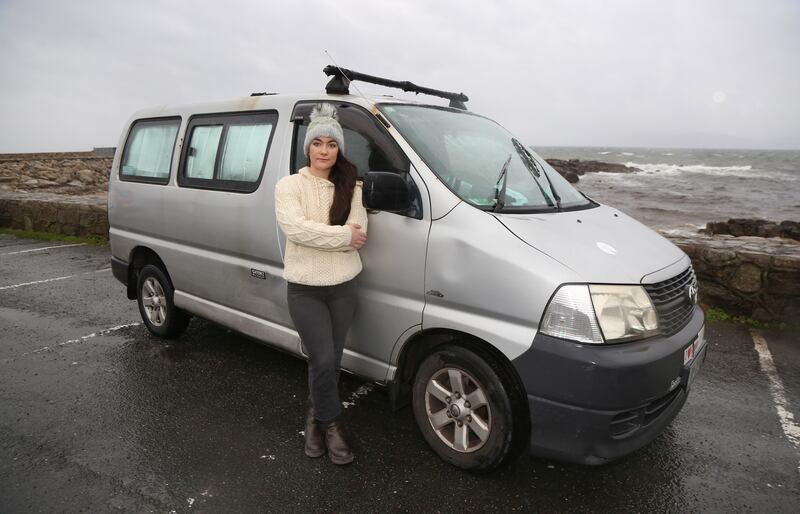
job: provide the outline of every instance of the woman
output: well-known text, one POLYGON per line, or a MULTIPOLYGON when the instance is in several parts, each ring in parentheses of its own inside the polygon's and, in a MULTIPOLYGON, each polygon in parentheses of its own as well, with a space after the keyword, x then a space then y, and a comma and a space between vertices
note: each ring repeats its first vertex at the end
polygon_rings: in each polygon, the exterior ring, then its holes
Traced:
POLYGON ((281 179, 276 186, 275 199, 277 220, 287 239, 284 263, 284 277, 288 281, 287 294, 290 314, 308 355, 308 377, 311 405, 306 419, 305 436, 305 454, 314 458, 322 456, 327 450, 334 464, 347 464, 353 461, 353 453, 345 437, 341 421, 341 404, 338 393, 338 373, 345 341, 356 307, 356 277, 363 268, 358 251, 366 242, 367 216, 361 201, 362 188, 357 179, 357 169, 343 156, 344 146, 343 132, 332 104, 322 104, 313 109, 304 141, 304 150, 310 163, 296 174, 281 179))

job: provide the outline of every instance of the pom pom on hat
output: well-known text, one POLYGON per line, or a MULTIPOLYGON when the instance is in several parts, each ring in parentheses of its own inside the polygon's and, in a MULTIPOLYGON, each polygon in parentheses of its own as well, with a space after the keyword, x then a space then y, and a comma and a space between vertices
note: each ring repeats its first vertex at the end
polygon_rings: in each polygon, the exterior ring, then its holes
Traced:
POLYGON ((336 141, 342 153, 344 150, 344 140, 342 127, 339 123, 336 109, 330 102, 316 105, 310 115, 310 121, 306 133, 303 146, 305 155, 309 156, 309 147, 313 140, 320 137, 329 137, 336 141))

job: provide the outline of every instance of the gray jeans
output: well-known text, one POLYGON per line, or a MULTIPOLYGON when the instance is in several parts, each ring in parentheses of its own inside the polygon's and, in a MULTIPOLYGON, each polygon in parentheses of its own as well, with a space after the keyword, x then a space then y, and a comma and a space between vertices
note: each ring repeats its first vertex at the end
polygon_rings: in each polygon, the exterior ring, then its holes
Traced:
POLYGON ((289 312, 308 356, 308 379, 311 402, 316 420, 325 423, 335 420, 341 413, 341 404, 338 392, 338 384, 339 370, 346 337, 355 313, 357 288, 355 279, 344 283, 331 286, 310 286, 288 282, 287 293, 289 312))

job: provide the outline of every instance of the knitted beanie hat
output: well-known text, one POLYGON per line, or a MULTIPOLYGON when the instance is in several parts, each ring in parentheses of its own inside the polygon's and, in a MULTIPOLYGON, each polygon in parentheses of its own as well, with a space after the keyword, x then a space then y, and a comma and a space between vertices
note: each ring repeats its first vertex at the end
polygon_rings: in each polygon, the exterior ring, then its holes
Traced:
POLYGON ((336 108, 331 104, 326 103, 315 106, 310 115, 310 122, 307 129, 304 141, 304 152, 307 157, 309 154, 309 147, 313 140, 319 137, 329 137, 335 140, 339 147, 340 152, 344 152, 344 143, 343 130, 337 119, 338 118, 336 108))

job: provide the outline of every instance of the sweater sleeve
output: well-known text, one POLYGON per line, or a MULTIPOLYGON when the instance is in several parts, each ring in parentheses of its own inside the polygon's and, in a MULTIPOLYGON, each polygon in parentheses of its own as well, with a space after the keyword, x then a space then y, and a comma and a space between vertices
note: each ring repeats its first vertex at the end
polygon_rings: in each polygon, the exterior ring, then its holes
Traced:
MULTIPOLYGON (((357 224, 361 226, 361 230, 366 233, 368 221, 366 209, 364 208, 362 199, 363 189, 361 182, 357 182, 354 190, 353 197, 351 201, 351 208, 350 213, 344 225, 357 224)), ((355 251, 357 250, 348 244, 347 246, 335 248, 328 248, 322 249, 328 251, 355 251)))
POLYGON ((290 180, 281 179, 278 183, 275 190, 275 206, 277 221, 287 238, 298 245, 327 250, 347 249, 351 240, 351 231, 349 227, 338 225, 329 225, 311 220, 305 217, 301 205, 301 192, 290 180))
POLYGON ((368 222, 367 213, 362 201, 363 193, 363 184, 359 180, 356 184, 351 203, 351 209, 346 224, 356 224, 360 225, 362 230, 366 233, 368 222))

